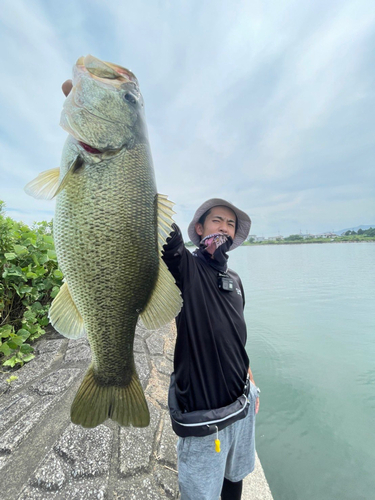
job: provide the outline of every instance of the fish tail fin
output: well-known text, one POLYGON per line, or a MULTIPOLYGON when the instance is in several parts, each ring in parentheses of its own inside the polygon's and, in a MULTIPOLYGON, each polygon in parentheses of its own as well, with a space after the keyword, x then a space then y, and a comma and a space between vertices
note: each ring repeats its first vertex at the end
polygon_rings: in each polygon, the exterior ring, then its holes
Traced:
POLYGON ((90 367, 76 395, 71 407, 71 422, 87 428, 92 428, 102 423, 109 418, 117 422, 122 426, 145 427, 149 425, 150 416, 146 400, 140 382, 135 371, 129 384, 125 386, 110 386, 100 385, 95 378, 93 368, 90 367))

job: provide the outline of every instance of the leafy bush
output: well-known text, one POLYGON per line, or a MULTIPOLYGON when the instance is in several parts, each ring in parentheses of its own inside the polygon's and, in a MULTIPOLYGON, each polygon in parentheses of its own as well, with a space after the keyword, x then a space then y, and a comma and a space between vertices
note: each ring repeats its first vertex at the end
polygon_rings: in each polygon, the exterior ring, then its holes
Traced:
POLYGON ((51 300, 56 296, 62 283, 63 274, 58 268, 52 235, 52 222, 38 222, 31 228, 24 224, 15 221, 5 216, 4 203, 0 200, 0 363, 4 366, 22 365, 34 358, 33 349, 30 343, 45 333, 45 328, 49 322, 47 315, 51 300))

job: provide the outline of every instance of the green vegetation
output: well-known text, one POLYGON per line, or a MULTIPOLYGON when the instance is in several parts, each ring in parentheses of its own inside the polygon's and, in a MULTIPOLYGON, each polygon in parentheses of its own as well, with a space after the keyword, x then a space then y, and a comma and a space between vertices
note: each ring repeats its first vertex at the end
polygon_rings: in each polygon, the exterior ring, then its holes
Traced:
POLYGON ((354 231, 350 231, 350 230, 345 232, 345 236, 350 236, 354 235, 370 237, 375 237, 375 228, 371 228, 373 227, 370 228, 366 230, 359 229, 357 233, 354 231))
POLYGON ((47 315, 51 300, 56 296, 62 283, 63 274, 58 268, 52 235, 52 222, 38 222, 31 228, 24 224, 15 221, 5 216, 4 203, 0 200, 0 351, 0 365, 12 367, 26 363, 34 357, 32 343, 36 339, 45 333, 45 328, 49 322, 47 315))
POLYGON ((298 235, 291 235, 288 237, 284 238, 284 241, 290 241, 294 242, 303 241, 304 239, 301 235, 297 234, 298 235))

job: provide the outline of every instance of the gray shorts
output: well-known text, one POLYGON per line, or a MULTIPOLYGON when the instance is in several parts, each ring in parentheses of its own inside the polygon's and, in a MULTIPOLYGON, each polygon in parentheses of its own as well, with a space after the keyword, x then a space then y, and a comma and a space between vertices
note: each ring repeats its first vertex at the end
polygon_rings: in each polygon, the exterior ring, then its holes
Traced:
POLYGON ((179 438, 177 445, 179 486, 182 500, 219 500, 224 478, 236 483, 241 480, 254 470, 255 460, 255 401, 258 396, 255 385, 251 383, 249 398, 251 406, 247 416, 218 432, 221 450, 218 454, 215 449, 216 434, 202 437, 193 437, 179 438))

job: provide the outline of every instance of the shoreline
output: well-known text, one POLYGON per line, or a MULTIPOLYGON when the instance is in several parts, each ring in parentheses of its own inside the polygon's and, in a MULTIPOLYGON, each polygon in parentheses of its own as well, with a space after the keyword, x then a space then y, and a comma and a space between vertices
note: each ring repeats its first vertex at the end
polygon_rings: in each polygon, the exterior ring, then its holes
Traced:
POLYGON ((292 245, 325 244, 360 243, 375 243, 375 239, 370 240, 350 240, 328 241, 297 241, 285 242, 287 241, 279 242, 259 242, 243 244, 240 246, 247 247, 253 246, 280 245, 292 245))

